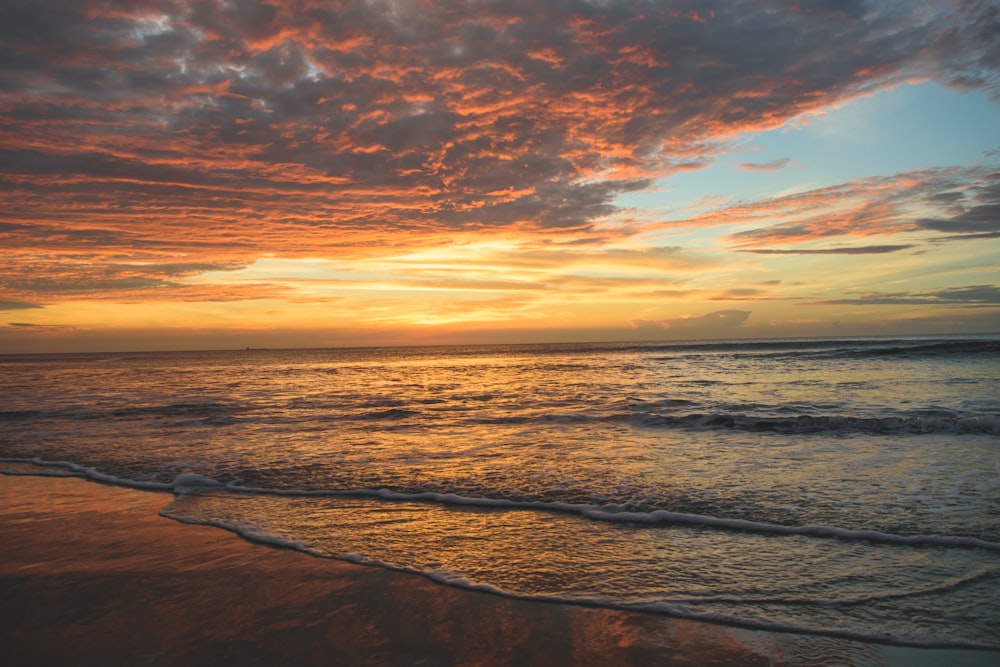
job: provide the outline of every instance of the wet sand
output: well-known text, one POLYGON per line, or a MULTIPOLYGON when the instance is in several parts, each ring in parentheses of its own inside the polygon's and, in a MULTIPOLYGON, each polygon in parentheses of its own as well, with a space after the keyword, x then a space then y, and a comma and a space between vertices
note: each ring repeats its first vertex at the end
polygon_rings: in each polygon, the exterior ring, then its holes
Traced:
POLYGON ((46 478, 0 475, 0 651, 5 665, 388 665, 700 665, 947 665, 951 667, 998 664, 1000 653, 914 649, 812 636, 761 632, 666 617, 510 599, 439 585, 418 576, 313 557, 289 550, 254 544, 220 529, 179 524, 156 514, 170 499, 162 494, 101 485, 74 478, 46 478))

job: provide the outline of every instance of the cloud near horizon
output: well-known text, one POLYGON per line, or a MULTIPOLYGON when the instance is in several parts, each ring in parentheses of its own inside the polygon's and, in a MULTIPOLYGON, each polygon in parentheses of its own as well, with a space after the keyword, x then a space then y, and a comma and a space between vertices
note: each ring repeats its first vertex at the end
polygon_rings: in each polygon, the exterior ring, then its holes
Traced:
MULTIPOLYGON (((340 299, 331 286, 405 289, 452 288, 526 291, 527 283, 559 290, 570 284, 608 291, 613 280, 698 292, 709 288, 689 282, 692 270, 716 271, 732 261, 704 248, 669 250, 645 247, 648 233, 675 228, 726 227, 726 244, 753 254, 884 254, 932 241, 994 237, 997 233, 998 174, 984 166, 943 168, 857 180, 645 225, 619 202, 624 195, 652 191, 658 179, 709 167, 749 133, 760 133, 907 81, 930 80, 962 89, 1000 92, 1000 19, 993 2, 919 3, 864 2, 533 0, 418 1, 414 0, 132 0, 128 2, 8 0, 0 6, 0 229, 0 297, 8 309, 83 300, 224 302, 251 300, 340 299), (264 272, 270 258, 342 263, 323 278, 330 290, 303 292, 304 280, 264 272), (808 246, 812 241, 906 234, 917 240, 823 250, 808 246), (477 267, 454 268, 464 249, 484 248, 500 242, 477 267), (448 253, 448 264, 434 263, 434 252, 448 253)), ((789 157, 739 167, 767 174, 788 166, 789 157)))
POLYGON ((696 317, 686 317, 656 321, 640 320, 632 320, 632 326, 637 329, 646 329, 650 328, 668 330, 686 335, 711 337, 730 336, 734 334, 735 330, 742 326, 751 315, 751 311, 731 310, 720 310, 696 317))
POLYGON ((969 306, 975 306, 994 307, 1000 304, 1000 287, 993 285, 973 285, 933 291, 915 292, 901 292, 887 293, 877 292, 865 293, 853 298, 824 302, 833 305, 925 305, 958 304, 969 306))

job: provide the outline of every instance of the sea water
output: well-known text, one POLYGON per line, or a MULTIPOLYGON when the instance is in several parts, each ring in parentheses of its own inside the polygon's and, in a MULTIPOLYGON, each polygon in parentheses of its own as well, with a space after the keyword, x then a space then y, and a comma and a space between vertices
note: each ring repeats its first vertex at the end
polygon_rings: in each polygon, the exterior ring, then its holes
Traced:
POLYGON ((909 645, 1000 649, 1000 337, 743 341, 719 343, 593 344, 0 356, 0 456, 7 474, 73 475, 165 492, 163 514, 181 521, 220 526, 249 537, 314 554, 417 573, 444 583, 510 596, 629 609, 743 625, 909 645))

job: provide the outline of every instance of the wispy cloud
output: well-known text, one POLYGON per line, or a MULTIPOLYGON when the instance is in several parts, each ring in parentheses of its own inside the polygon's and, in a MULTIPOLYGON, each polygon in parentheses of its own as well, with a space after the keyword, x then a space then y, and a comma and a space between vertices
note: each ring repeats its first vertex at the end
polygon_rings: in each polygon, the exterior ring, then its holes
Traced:
POLYGON ((993 306, 1000 305, 1000 287, 993 285, 975 285, 920 292, 872 292, 861 294, 853 298, 824 301, 818 302, 818 305, 939 305, 946 304, 972 306, 993 306))
MULTIPOLYGON (((57 334, 75 331, 76 327, 70 325, 58 324, 42 324, 22 322, 9 322, 7 331, 27 331, 45 334, 57 334)), ((1 335, 3 330, 0 330, 1 335)))
POLYGON ((753 172, 767 172, 778 171, 787 167, 790 162, 790 158, 782 158, 771 161, 762 163, 746 162, 738 164, 737 167, 742 170, 753 172))
POLYGON ((889 252, 906 249, 914 244, 872 244, 850 248, 797 249, 765 247, 774 244, 804 244, 835 239, 848 239, 931 231, 941 232, 934 240, 941 241, 988 237, 997 232, 1000 207, 1000 172, 990 166, 971 166, 921 169, 892 175, 857 179, 848 182, 750 202, 740 202, 696 215, 660 223, 666 228, 742 226, 746 229, 727 235, 734 248, 760 254, 819 253, 829 254, 867 252, 889 252), (928 211, 936 212, 936 217, 928 217, 928 211))
POLYGON ((0 301, 0 312, 6 312, 18 310, 33 309, 42 308, 39 304, 15 301, 0 301))
POLYGON ((913 245, 872 245, 868 246, 839 247, 812 249, 802 248, 792 249, 758 248, 743 249, 740 251, 758 254, 772 254, 776 255, 795 254, 828 254, 832 255, 843 254, 851 255, 856 254, 885 254, 913 248, 913 245))

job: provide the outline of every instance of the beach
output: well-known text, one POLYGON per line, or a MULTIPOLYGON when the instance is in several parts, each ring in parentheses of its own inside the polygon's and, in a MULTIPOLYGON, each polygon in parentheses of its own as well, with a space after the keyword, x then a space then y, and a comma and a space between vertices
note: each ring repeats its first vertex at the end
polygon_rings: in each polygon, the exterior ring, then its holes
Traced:
POLYGON ((295 551, 252 543, 219 528, 181 524, 156 514, 170 495, 97 484, 74 478, 0 475, 0 531, 5 537, 0 556, 0 637, 6 664, 101 665, 113 664, 204 665, 228 662, 246 665, 775 665, 818 664, 880 665, 911 664, 987 665, 997 655, 990 652, 904 648, 816 636, 762 632, 663 616, 513 599, 436 584, 420 576, 315 557, 295 551))

